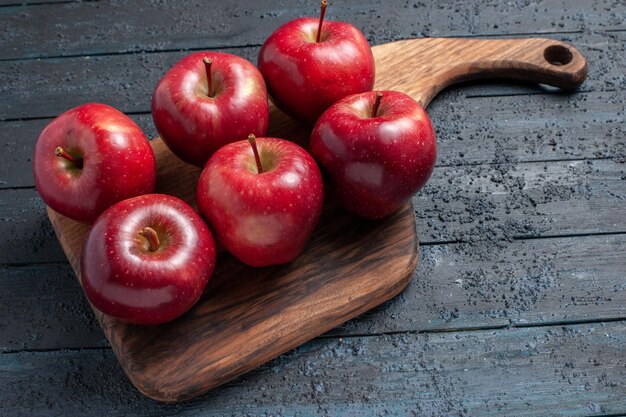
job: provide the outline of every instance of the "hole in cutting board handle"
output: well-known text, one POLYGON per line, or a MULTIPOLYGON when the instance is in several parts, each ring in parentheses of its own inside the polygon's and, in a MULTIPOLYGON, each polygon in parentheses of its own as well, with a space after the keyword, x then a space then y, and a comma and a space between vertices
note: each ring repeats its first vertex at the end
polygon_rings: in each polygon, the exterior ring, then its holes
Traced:
POLYGON ((567 48, 563 46, 559 45, 553 45, 546 48, 544 52, 544 58, 551 64, 556 66, 560 66, 565 65, 571 62, 573 58, 572 52, 567 48))

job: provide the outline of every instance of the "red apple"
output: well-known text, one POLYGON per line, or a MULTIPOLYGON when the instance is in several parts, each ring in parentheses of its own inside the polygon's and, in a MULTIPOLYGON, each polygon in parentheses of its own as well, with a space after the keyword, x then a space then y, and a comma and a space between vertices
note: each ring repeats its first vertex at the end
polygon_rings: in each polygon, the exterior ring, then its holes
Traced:
POLYGON ((365 218, 374 219, 385 217, 398 209, 426 183, 432 172, 436 159, 436 145, 435 134, 428 116, 419 103, 403 93, 392 91, 370 92, 349 96, 336 103, 325 112, 317 122, 311 135, 310 148, 312 154, 328 174, 340 200, 347 209, 365 218))
POLYGON ((33 165, 35 182, 38 191, 45 203, 56 211, 75 220, 91 224, 100 213, 115 203, 130 197, 152 192, 155 186, 156 178, 155 158, 151 147, 141 129, 129 118, 118 110, 104 104, 92 103, 79 106, 63 113, 46 126, 40 135, 35 146, 33 165))
POLYGON ((255 138, 251 134, 248 141, 240 141, 227 145, 214 154, 207 163, 198 182, 196 198, 200 210, 216 233, 219 242, 234 256, 248 265, 259 267, 291 262, 301 253, 320 217, 323 200, 323 185, 320 171, 312 157, 302 148, 289 141, 273 138, 255 138))
POLYGON ((366 39, 358 29, 347 23, 335 21, 323 21, 326 1, 323 1, 320 18, 301 18, 293 20, 280 27, 265 41, 258 58, 258 66, 267 83, 269 92, 276 106, 289 115, 305 123, 312 125, 323 112, 334 103, 345 96, 372 90, 374 83, 374 59, 369 45, 366 39))
POLYGON ((98 309, 104 313, 124 321, 137 324, 158 324, 173 320, 187 311, 197 302, 213 272, 216 258, 216 246, 210 230, 199 215, 185 202, 175 197, 161 194, 150 194, 125 200, 116 204, 104 212, 93 225, 84 244, 81 257, 81 279, 84 290, 90 302, 98 309))
POLYGON ((266 134, 269 118, 267 92, 263 77, 254 65, 245 59, 231 54, 215 52, 198 52, 186 57, 173 66, 158 83, 152 99, 152 114, 155 125, 160 135, 171 151, 184 161, 202 167, 213 153, 225 144, 235 141, 245 139, 250 132, 261 136, 266 134))

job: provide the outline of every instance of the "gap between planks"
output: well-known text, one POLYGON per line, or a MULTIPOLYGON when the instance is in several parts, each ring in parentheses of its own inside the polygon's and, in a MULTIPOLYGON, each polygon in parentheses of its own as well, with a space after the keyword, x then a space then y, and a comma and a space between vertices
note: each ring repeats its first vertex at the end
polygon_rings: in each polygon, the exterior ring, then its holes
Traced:
POLYGON ((140 396, 124 378, 112 353, 104 350, 76 352, 30 353, 2 356, 5 393, 4 410, 13 414, 31 415, 38 410, 57 412, 70 410, 77 415, 131 414, 148 412, 152 415, 179 413, 186 415, 238 415, 268 412, 283 415, 286 409, 299 411, 299 415, 317 415, 323 410, 329 415, 338 415, 350 411, 350 415, 369 416, 379 414, 408 415, 417 408, 423 415, 554 415, 567 410, 567 415, 616 415, 626 409, 622 393, 624 369, 620 365, 621 353, 615 344, 623 342, 624 322, 618 323, 545 329, 514 329, 510 331, 486 331, 482 333, 439 334, 336 340, 318 340, 310 342, 202 397, 176 406, 158 404, 140 396), (75 401, 87 394, 91 401, 75 401))
MULTIPOLYGON (((476 94, 470 93, 462 97, 469 100, 475 99, 490 98, 525 97, 538 96, 553 96, 566 95, 572 97, 583 94, 604 93, 614 93, 624 91, 621 89, 596 90, 592 89, 578 90, 565 93, 557 89, 553 91, 546 90, 540 91, 514 92, 507 93, 481 94, 476 94)), ((52 120, 59 115, 44 115, 42 116, 8 118, 0 119, 0 124, 12 122, 23 122, 45 120, 52 120)), ((438 100, 438 96, 445 91, 454 90, 462 90, 464 86, 471 85, 478 85, 480 82, 458 83, 446 88, 433 99, 433 103, 438 100)), ((151 115, 151 111, 147 110, 139 111, 124 111, 123 113, 129 116, 146 116, 151 115)), ((517 85, 515 80, 510 80, 502 79, 514 85, 517 85)), ((518 84, 523 84, 523 82, 517 81, 518 84)))
MULTIPOLYGON (((0 58, 0 62, 11 62, 53 59, 61 59, 112 56, 163 53, 190 52, 247 48, 262 47, 261 43, 249 43, 247 44, 241 44, 224 46, 214 45, 200 47, 182 48, 141 49, 122 51, 100 52, 87 52, 75 54, 46 55, 30 57, 4 58, 0 58)), ((469 39, 478 38, 495 38, 522 37, 526 36, 531 37, 539 37, 551 35, 583 34, 584 30, 565 30, 567 31, 522 32, 499 34, 446 34, 438 35, 437 38, 465 38, 469 39)), ((392 40, 392 42, 410 39, 421 38, 419 37, 403 37, 392 40)), ((610 30, 599 30, 593 32, 600 34, 610 30)), ((377 46, 377 43, 371 43, 370 46, 377 46)), ((618 32, 621 30, 613 30, 612 32, 618 32)))
MULTIPOLYGON (((559 235, 548 235, 526 236, 515 236, 511 238, 514 241, 550 240, 551 239, 573 239, 589 237, 615 236, 626 235, 626 230, 622 231, 591 232, 585 233, 574 233, 559 235)), ((45 266, 56 266, 67 265, 69 262, 49 261, 41 261, 43 262, 13 263, 0 263, 0 270, 8 268, 22 268, 34 266, 38 267, 45 266)), ((435 240, 434 241, 422 242, 418 243, 420 247, 431 247, 453 245, 462 245, 467 244, 470 242, 459 240, 443 240, 439 241, 435 240)), ((501 241, 507 241, 507 238, 502 238, 501 241)))
POLYGON ((21 2, 17 2, 2 4, 0 4, 0 8, 17 7, 37 6, 48 5, 52 5, 72 3, 77 3, 80 1, 74 0, 47 0, 45 1, 39 1, 21 2))
MULTIPOLYGON (((369 333, 333 334, 321 334, 310 341, 325 339, 332 340, 337 340, 361 338, 368 338, 385 336, 408 335, 433 334, 452 333, 466 333, 498 330, 534 328, 564 327, 590 324, 613 323, 626 322, 626 316, 611 318, 549 322, 537 323, 513 323, 502 325, 451 328, 395 331, 389 331, 369 333)), ((66 352, 95 351, 109 351, 111 346, 93 346, 58 348, 37 348, 15 349, 0 351, 0 355, 6 355, 22 353, 43 353, 66 352)))

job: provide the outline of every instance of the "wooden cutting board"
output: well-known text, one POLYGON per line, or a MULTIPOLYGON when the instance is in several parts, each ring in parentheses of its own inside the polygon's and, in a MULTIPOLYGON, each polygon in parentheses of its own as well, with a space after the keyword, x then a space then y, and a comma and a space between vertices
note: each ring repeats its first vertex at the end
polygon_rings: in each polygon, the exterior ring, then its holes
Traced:
MULTIPOLYGON (((175 402, 195 397, 252 369, 395 296, 407 285, 418 262, 418 240, 413 207, 409 202, 401 211, 384 221, 370 222, 358 219, 329 203, 325 208, 320 225, 301 257, 290 265, 256 269, 244 266, 226 253, 219 254, 216 271, 200 301, 190 312, 168 324, 149 327, 127 325, 93 309, 112 347, 129 379, 142 393, 158 401, 175 402)), ((426 106, 441 89, 455 82, 479 78, 518 78, 549 84, 568 89, 574 88, 585 79, 588 70, 584 59, 571 45, 547 39, 485 40, 428 38, 401 41, 373 47, 376 64, 376 89, 391 89, 405 92, 426 106)), ((158 192, 175 195, 195 205, 194 196, 200 170, 178 160, 158 138, 151 142, 157 159, 158 171, 158 192)), ((48 209, 49 217, 65 252, 76 274, 80 276, 80 252, 88 228, 48 209)), ((305 145, 309 133, 271 105, 270 131, 267 135, 293 140, 305 145)))

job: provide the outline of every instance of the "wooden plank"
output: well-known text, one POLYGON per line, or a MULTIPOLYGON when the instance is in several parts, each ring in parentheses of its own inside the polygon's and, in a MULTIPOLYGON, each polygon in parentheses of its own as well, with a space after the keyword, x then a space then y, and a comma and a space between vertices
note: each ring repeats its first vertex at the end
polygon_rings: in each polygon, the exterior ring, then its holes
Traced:
MULTIPOLYGON (((187 54, 187 52, 143 54, 54 59, 40 61, 0 62, 0 82, 4 87, 0 92, 0 120, 25 118, 54 117, 68 109, 84 103, 97 101, 111 105, 127 113, 149 112, 152 94, 157 83, 170 67, 187 54)), ((255 59, 259 48, 240 48, 235 50, 225 48, 224 52, 234 53, 248 59, 255 59)))
POLYGON ((626 322, 619 322, 551 327, 490 330, 457 333, 407 334, 339 339, 317 339, 226 385, 181 406, 159 404, 140 396, 123 375, 110 350, 93 350, 6 354, 0 355, 0 413, 13 416, 28 416, 42 414, 61 414, 88 416, 115 415, 159 415, 163 414, 217 416, 278 415, 301 416, 445 415, 518 416, 554 415, 570 416, 617 415, 626 412, 626 369, 623 362, 623 347, 626 343, 626 322))
MULTIPOLYGON (((41 61, 22 61, 0 62, 0 85, 4 85, 0 92, 0 120, 40 117, 53 117, 74 106, 93 101, 99 101, 113 106, 127 113, 148 112, 150 108, 151 96, 158 81, 169 68, 187 53, 176 52, 53 59, 41 61)), ((626 38, 608 38, 604 44, 593 40, 588 45, 586 35, 576 34, 570 40, 592 65, 589 77, 582 87, 587 90, 612 90, 626 86, 621 76, 622 70, 626 64, 626 55, 618 53, 626 46, 626 38), (594 62, 602 62, 603 70, 599 71, 594 62), (612 59, 599 59, 609 52, 612 59), (607 84, 608 79, 615 80, 607 84)), ((513 92, 523 93, 544 91, 537 86, 529 87, 510 84, 499 85, 507 95, 513 92)), ((252 48, 226 49, 225 52, 234 53, 256 62, 259 47, 252 48)), ((487 90, 494 94, 500 91, 494 87, 473 87, 469 90, 458 94, 484 95, 487 90)), ((561 35, 550 35, 549 37, 560 39, 561 35)))
POLYGON ((54 264, 42 266, 9 267, 0 269, 0 286, 5 291, 0 294, 0 340, 0 351, 13 351, 23 349, 50 349, 103 346, 108 345, 93 313, 88 304, 71 268, 66 264, 54 264))
POLYGON ((576 322, 590 320, 609 320, 626 318, 626 235, 602 235, 598 236, 520 240, 494 242, 490 241, 422 246, 420 263, 409 286, 400 296, 333 331, 334 336, 389 332, 447 330, 481 328, 489 326, 542 324, 576 322))
MULTIPOLYGON (((427 185, 414 199, 421 243, 458 241, 469 242, 531 237, 626 232, 626 223, 623 215, 626 203, 625 165, 618 160, 600 160, 596 161, 576 161, 538 162, 515 165, 506 163, 491 165, 437 167, 427 185)), ((58 242, 45 216, 45 207, 34 189, 0 190, 0 235, 9 237, 0 241, 0 264, 40 262, 65 262, 65 257, 60 250, 58 242)))
MULTIPOLYGON (((621 92, 597 92, 568 95, 549 94, 543 95, 465 98, 453 92, 445 92, 430 105, 428 111, 437 132, 438 150, 438 165, 457 165, 491 163, 502 161, 517 162, 543 160, 556 160, 612 157, 626 154, 626 143, 618 139, 626 136, 626 125, 619 122, 626 110, 626 103, 621 92), (484 118, 483 114, 489 114, 494 117, 484 118)), ((5 149, 5 157, 0 167, 0 188, 22 187, 33 186, 34 182, 30 166, 34 144, 41 130, 51 119, 0 122, 0 149, 5 149)), ((150 114, 130 115, 149 137, 156 137, 156 132, 150 114)))
POLYGON ((0 202, 0 236, 4 236, 0 241, 0 264, 11 264, 18 263, 22 264, 46 262, 65 262, 66 258, 46 214, 46 206, 34 189, 22 189, 18 190, 2 190, 0 202))
POLYGON ((625 28, 625 19, 626 5, 617 1, 582 1, 542 0, 530 2, 488 2, 480 1, 473 1, 473 13, 472 28, 474 32, 481 34, 502 34, 519 32, 526 33, 536 33, 542 31, 577 30, 591 30, 625 28), (534 27, 540 27, 538 32, 534 27))
MULTIPOLYGON (((254 3, 254 9, 245 0, 234 0, 217 7, 198 0, 181 3, 157 3, 145 0, 129 2, 85 2, 22 8, 8 8, 4 13, 4 24, 0 31, 0 59, 9 59, 127 52, 230 47, 261 44, 268 35, 280 25, 296 17, 318 15, 317 2, 309 2, 260 0, 254 3)), ((356 3, 332 2, 328 12, 328 19, 349 21, 362 30, 372 43, 376 44, 423 35, 429 36, 490 35, 552 33, 556 31, 578 31, 585 29, 624 28, 624 5, 610 0, 567 0, 505 3, 472 1, 409 2, 397 7, 388 7, 382 0, 370 0, 356 3)))
POLYGON ((36 5, 58 3, 65 3, 76 2, 79 0, 0 0, 0 7, 18 7, 36 5))
MULTIPOLYGON (((499 242, 431 245, 421 246, 421 260, 410 284, 400 296, 330 332, 334 336, 481 328, 508 325, 532 325, 626 318, 626 277, 624 273, 626 254, 626 234, 565 238, 553 238, 499 242)), ((106 340, 69 266, 59 265, 8 267, 0 270, 0 316, 4 318, 0 325, 0 351, 31 350, 45 350, 63 348, 90 348, 107 345, 106 340)))
POLYGON ((428 110, 437 134, 438 156, 437 165, 458 165, 507 162, 515 163, 520 162, 614 157, 626 154, 626 143, 618 138, 626 137, 626 125, 620 122, 626 110, 626 103, 623 92, 597 92, 568 95, 557 94, 466 98, 446 93, 431 104, 428 110))
POLYGON ((595 233, 626 232, 626 219, 623 214, 626 207, 626 165, 620 160, 542 162, 522 164, 503 164, 436 168, 427 185, 413 198, 422 242, 453 241, 467 242, 509 239, 513 238, 595 233))

